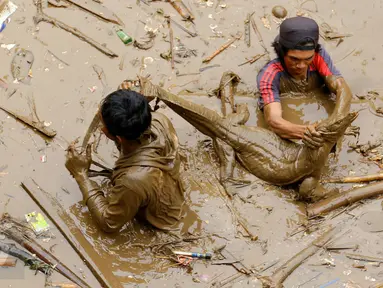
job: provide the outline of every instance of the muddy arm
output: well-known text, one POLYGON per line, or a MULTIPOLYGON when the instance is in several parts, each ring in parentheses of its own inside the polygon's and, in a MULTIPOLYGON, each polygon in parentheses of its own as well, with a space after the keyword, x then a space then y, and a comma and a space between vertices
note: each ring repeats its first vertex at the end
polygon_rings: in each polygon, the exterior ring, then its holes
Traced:
POLYGON ((281 138, 292 139, 302 139, 306 128, 306 126, 292 123, 282 118, 282 108, 280 102, 274 102, 265 106, 264 109, 265 120, 270 127, 272 131, 279 135, 281 138))
POLYGON ((80 174, 75 178, 83 195, 84 200, 93 218, 102 230, 107 233, 116 232, 125 224, 134 218, 140 206, 141 200, 138 195, 138 194, 131 191, 123 184, 127 182, 117 179, 114 186, 109 192, 106 198, 97 183, 89 179, 88 174, 80 174))

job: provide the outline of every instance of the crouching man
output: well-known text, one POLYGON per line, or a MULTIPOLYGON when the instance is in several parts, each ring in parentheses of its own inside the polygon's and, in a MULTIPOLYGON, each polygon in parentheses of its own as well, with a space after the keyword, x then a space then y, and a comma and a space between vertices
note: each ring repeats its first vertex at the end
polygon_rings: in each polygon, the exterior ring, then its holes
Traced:
POLYGON ((173 230, 180 219, 184 202, 184 194, 179 173, 180 162, 178 152, 178 140, 175 130, 170 121, 164 114, 152 112, 146 98, 135 91, 120 89, 107 96, 103 101, 99 112, 103 123, 103 131, 107 137, 115 142, 120 151, 120 156, 115 165, 111 180, 112 187, 106 196, 101 190, 97 183, 89 179, 88 173, 91 163, 91 147, 88 145, 85 155, 78 153, 72 144, 68 147, 66 167, 77 182, 82 193, 84 201, 88 207, 93 218, 104 232, 116 232, 135 217, 144 219, 157 228, 165 230, 173 230))

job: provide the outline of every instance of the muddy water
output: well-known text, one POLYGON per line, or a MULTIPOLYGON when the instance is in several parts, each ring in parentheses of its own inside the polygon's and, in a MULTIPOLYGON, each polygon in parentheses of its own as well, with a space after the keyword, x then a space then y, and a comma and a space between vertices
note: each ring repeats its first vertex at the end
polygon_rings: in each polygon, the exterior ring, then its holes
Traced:
MULTIPOLYGON (((34 97, 40 119, 50 123, 59 132, 54 140, 47 140, 1 111, 0 152, 3 170, 1 176, 0 207, 16 217, 38 209, 19 186, 20 181, 30 177, 60 200, 105 262, 101 264, 112 268, 115 275, 129 288, 133 283, 143 287, 208 287, 216 276, 219 281, 237 272, 230 266, 212 266, 202 261, 195 262, 192 272, 184 268, 170 267, 173 263, 156 257, 150 250, 133 246, 138 243, 149 244, 167 241, 168 237, 141 223, 133 222, 117 235, 106 235, 98 231, 89 217, 88 211, 80 203, 81 195, 76 184, 64 167, 65 148, 70 140, 83 136, 102 98, 102 86, 92 68, 95 63, 103 68, 110 87, 116 87, 123 79, 135 77, 140 70, 151 75, 154 83, 163 82, 165 87, 176 93, 187 88, 205 96, 207 91, 216 88, 223 72, 230 69, 243 79, 238 88, 246 95, 235 100, 248 103, 252 114, 248 124, 263 126, 262 115, 256 110, 256 99, 249 93, 256 90, 256 73, 266 62, 265 57, 251 65, 237 66, 248 58, 263 52, 254 33, 251 34, 251 48, 247 47, 242 38, 208 64, 202 64, 202 59, 211 54, 237 32, 243 30, 243 22, 248 11, 256 11, 256 22, 267 46, 275 37, 279 27, 271 15, 273 5, 284 5, 290 16, 297 14, 300 1, 220 1, 227 7, 215 9, 216 0, 211 8, 205 1, 193 0, 185 1, 193 11, 199 36, 192 38, 174 26, 174 33, 187 47, 198 50, 198 56, 186 59, 172 71, 170 64, 158 55, 169 50, 169 44, 162 36, 169 34, 161 16, 150 16, 151 11, 162 8, 181 24, 181 18, 169 4, 153 2, 150 7, 131 1, 108 0, 104 5, 115 12, 124 22, 126 32, 135 38, 143 36, 145 27, 159 30, 154 47, 147 51, 124 46, 115 34, 112 24, 106 23, 77 8, 45 8, 46 13, 76 27, 118 54, 119 58, 111 59, 68 33, 43 22, 35 27, 32 17, 37 11, 32 1, 14 0, 19 8, 2 34, 0 42, 7 44, 14 43, 34 53, 31 84, 12 84, 11 63, 15 50, 0 49, 0 76, 18 91, 8 100, 6 92, 1 91, 1 103, 8 108, 29 115, 28 99, 34 97), (195 75, 177 77, 177 74, 197 73, 199 68, 216 64, 221 65, 195 75), (271 29, 264 28, 261 19, 265 13, 270 20, 271 29), (70 65, 68 66, 51 55, 48 49, 70 65), (145 66, 141 67, 141 59, 147 57, 145 66), (123 70, 118 69, 124 56, 123 70)), ((200 235, 214 235, 195 244, 186 243, 182 249, 196 252, 209 251, 223 244, 249 268, 265 262, 280 259, 279 263, 264 273, 270 273, 315 238, 317 232, 310 235, 302 233, 285 238, 307 220, 304 215, 304 204, 295 201, 295 189, 280 188, 264 183, 240 169, 236 172, 241 177, 252 180, 251 186, 237 189, 243 201, 237 197, 230 203, 217 180, 218 166, 210 141, 164 106, 159 110, 171 118, 178 133, 184 158, 183 174, 186 190, 186 198, 190 208, 180 225, 185 234, 200 235), (227 205, 231 205, 248 222, 250 230, 259 236, 259 241, 250 241, 236 224, 235 217, 227 205)), ((367 1, 326 0, 317 2, 318 13, 313 2, 304 3, 305 11, 320 23, 326 22, 339 32, 354 34, 337 47, 335 42, 322 42, 345 77, 354 93, 361 94, 373 89, 379 91, 383 78, 381 72, 383 58, 380 54, 383 41, 372 32, 381 26, 382 1, 375 0, 367 1)), ((347 281, 353 281, 363 288, 383 280, 380 267, 367 266, 367 272, 352 267, 353 261, 345 258, 342 254, 324 252, 313 257, 293 273, 286 282, 286 287, 318 287, 336 279, 332 287, 343 287, 347 281), (335 267, 320 266, 322 259, 334 259, 335 267)), ((328 224, 344 221, 345 230, 351 230, 338 241, 359 244, 356 253, 381 256, 381 233, 369 233, 362 230, 353 216, 372 210, 381 210, 379 201, 369 201, 348 214, 343 214, 322 224, 322 230, 328 224)), ((334 104, 325 97, 313 98, 296 95, 283 101, 285 117, 297 123, 311 123, 324 118, 330 113, 334 104)), ((338 159, 331 158, 324 177, 346 176, 350 173, 363 174, 380 171, 376 165, 361 163, 358 153, 348 151, 346 144, 354 138, 346 136, 338 159)), ((99 287, 96 281, 62 237, 57 229, 51 228, 52 238, 40 242, 47 249, 56 244, 53 249, 56 256, 88 281, 91 287, 99 287)), ((44 276, 35 276, 19 263, 15 275, 0 279, 0 287, 44 287, 44 276)), ((366 108, 353 125, 362 126, 360 142, 382 138, 382 119, 374 116, 366 108)), ((106 165, 112 167, 117 153, 110 143, 102 139, 99 152, 106 165)), ((196 102, 218 110, 220 100, 203 96, 185 96, 196 102)), ((243 277, 224 287, 258 287, 255 279, 243 277)), ((55 273, 52 277, 52 282, 67 282, 63 277, 55 273)), ((349 189, 351 185, 336 184, 327 188, 349 189)), ((353 104, 353 109, 363 108, 366 104, 353 104)))

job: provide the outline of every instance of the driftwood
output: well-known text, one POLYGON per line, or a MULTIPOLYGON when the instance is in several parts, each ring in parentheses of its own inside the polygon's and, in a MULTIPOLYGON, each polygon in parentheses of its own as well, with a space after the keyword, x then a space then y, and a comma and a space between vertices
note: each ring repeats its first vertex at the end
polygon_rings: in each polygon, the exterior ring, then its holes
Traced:
POLYGON ((119 18, 111 11, 107 8, 101 5, 94 2, 79 0, 64 0, 90 13, 94 15, 103 20, 111 22, 119 25, 123 25, 123 24, 119 18))
POLYGON ((52 270, 50 265, 49 265, 38 259, 34 256, 18 248, 14 245, 9 244, 1 242, 0 243, 0 250, 5 253, 21 260, 22 261, 33 270, 40 271, 45 274, 50 275, 52 270))
MULTIPOLYGON (((71 281, 77 285, 82 288, 90 288, 90 286, 82 279, 78 276, 53 255, 48 251, 24 233, 21 232, 13 226, 10 228, 5 228, 3 232, 11 239, 23 247, 31 253, 43 261, 51 266, 54 270, 58 272, 71 281)), ((11 217, 7 216, 2 220, 3 224, 8 223, 11 217)))
POLYGON ((48 217, 61 233, 78 255, 84 262, 84 263, 91 271, 102 287, 112 288, 123 288, 121 283, 112 272, 110 268, 105 266, 105 259, 102 259, 94 248, 85 237, 74 221, 57 200, 50 194, 42 189, 37 183, 32 180, 39 189, 41 191, 32 190, 23 183, 21 183, 21 186, 42 211, 48 217))
POLYGON ((233 44, 236 40, 238 40, 242 37, 243 33, 242 32, 238 32, 236 36, 231 40, 229 41, 218 49, 210 56, 204 59, 203 62, 203 63, 207 63, 209 62, 218 55, 233 44))
POLYGON ((82 40, 88 43, 103 53, 110 57, 118 57, 118 55, 109 49, 105 47, 101 44, 89 37, 85 34, 80 31, 76 28, 74 28, 54 18, 49 16, 43 12, 42 3, 43 0, 38 0, 36 6, 37 4, 37 13, 35 17, 34 15, 34 21, 36 25, 40 23, 41 22, 45 22, 51 24, 68 32, 76 36, 82 40))
MULTIPOLYGON (((261 34, 260 33, 258 29, 255 21, 253 17, 251 17, 250 22, 256 35, 257 35, 258 41, 259 39, 260 44, 264 50, 265 52, 268 56, 270 59, 269 53, 264 43, 264 41, 261 34)), ((255 13, 254 11, 253 15, 255 13)))
POLYGON ((45 126, 43 121, 35 121, 33 120, 29 117, 23 116, 0 105, 0 109, 4 111, 18 120, 35 129, 46 136, 51 138, 55 136, 57 133, 56 131, 50 128, 45 126))
POLYGON ((327 213, 343 206, 347 205, 352 204, 363 199, 374 197, 383 194, 383 185, 382 181, 377 183, 372 184, 362 187, 360 187, 349 190, 340 194, 335 195, 326 199, 322 200, 308 206, 307 211, 308 217, 314 217, 324 213, 327 213))
POLYGON ((193 21, 195 18, 192 13, 181 0, 177 1, 173 0, 168 0, 168 1, 179 14, 186 20, 193 21))
POLYGON ((283 283, 293 271, 297 268, 306 260, 317 252, 327 244, 336 234, 340 232, 341 228, 339 227, 334 227, 318 238, 311 243, 312 244, 294 256, 284 264, 269 277, 264 277, 261 279, 263 283, 265 288, 283 288, 283 283))
POLYGON ((376 174, 361 176, 347 177, 330 179, 322 181, 325 183, 354 183, 369 182, 374 181, 383 180, 383 173, 379 173, 381 174, 376 174))

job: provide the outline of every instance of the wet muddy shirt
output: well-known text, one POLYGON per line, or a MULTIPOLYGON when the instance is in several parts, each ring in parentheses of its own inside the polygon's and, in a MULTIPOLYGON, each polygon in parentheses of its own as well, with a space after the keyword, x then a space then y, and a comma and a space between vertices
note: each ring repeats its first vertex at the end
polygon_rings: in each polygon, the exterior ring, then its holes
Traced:
POLYGON ((262 109, 266 105, 273 102, 281 102, 280 97, 282 93, 291 93, 289 92, 306 93, 318 89, 324 85, 324 77, 333 75, 336 76, 342 76, 333 63, 330 56, 324 48, 320 48, 318 52, 315 53, 314 59, 310 66, 309 66, 307 78, 306 80, 297 80, 291 77, 283 67, 281 61, 277 58, 271 61, 262 68, 257 77, 257 85, 261 96, 258 101, 259 108, 262 109))
POLYGON ((147 131, 141 146, 133 152, 127 155, 121 155, 116 163, 111 180, 112 187, 105 198, 101 191, 91 194, 87 201, 89 209, 96 220, 104 231, 117 231, 125 224, 136 216, 145 219, 154 226, 160 229, 171 230, 176 225, 180 218, 184 201, 184 196, 179 171, 180 162, 178 152, 178 139, 173 126, 167 117, 159 113, 152 113, 152 121, 151 128, 147 131))

